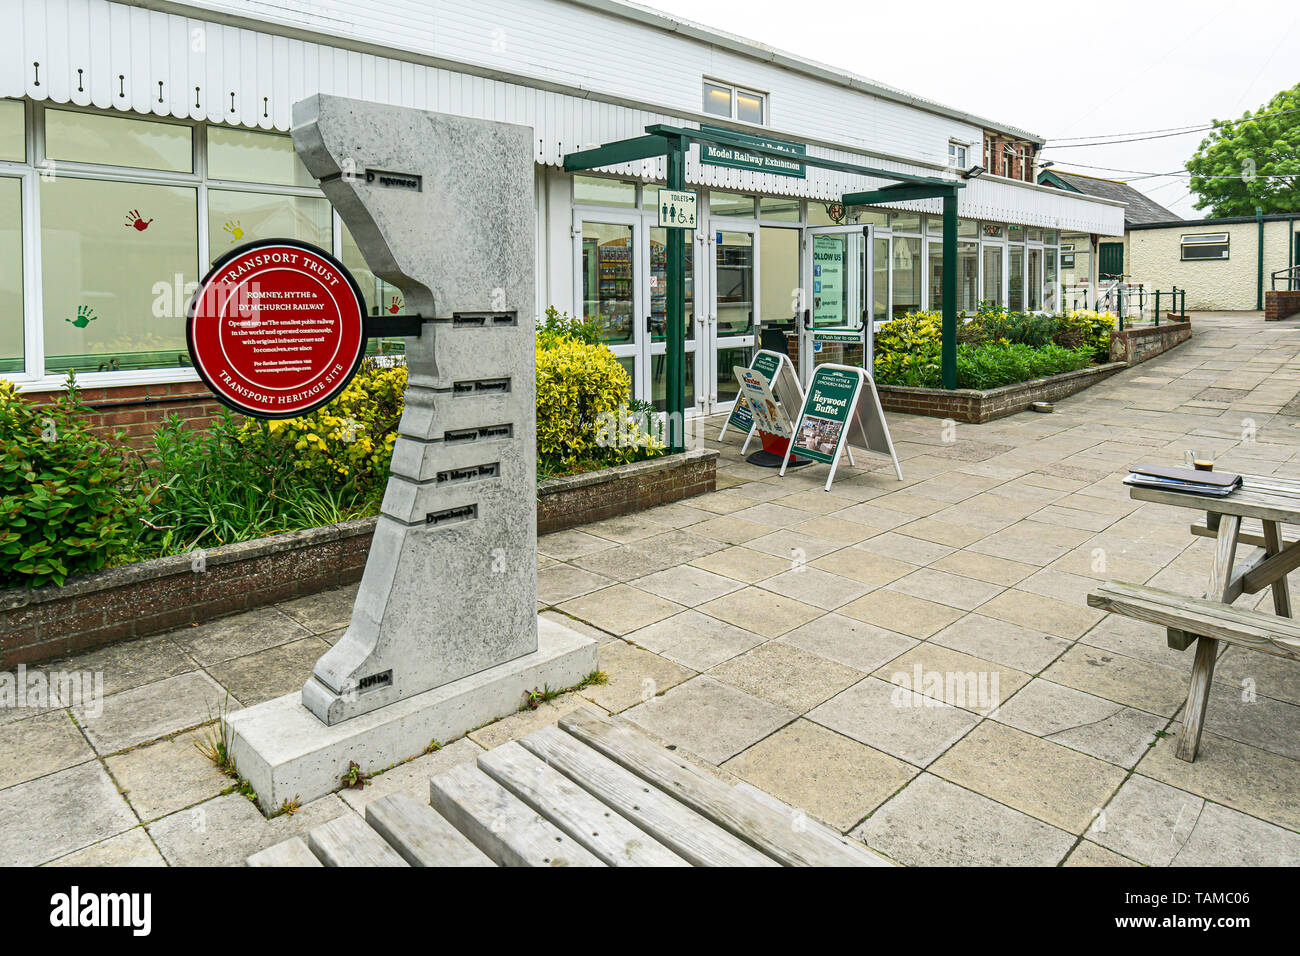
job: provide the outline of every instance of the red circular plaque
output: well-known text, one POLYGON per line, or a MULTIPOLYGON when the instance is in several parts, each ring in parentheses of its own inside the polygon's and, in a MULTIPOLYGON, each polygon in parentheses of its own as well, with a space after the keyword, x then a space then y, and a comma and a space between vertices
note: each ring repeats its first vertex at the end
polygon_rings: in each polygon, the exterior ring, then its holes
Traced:
POLYGON ((187 342, 196 370, 222 403, 239 412, 259 418, 287 418, 306 414, 328 403, 345 387, 358 368, 365 348, 365 302, 355 281, 341 263, 319 248, 296 240, 276 239, 248 243, 220 258, 199 285, 187 313, 187 342))

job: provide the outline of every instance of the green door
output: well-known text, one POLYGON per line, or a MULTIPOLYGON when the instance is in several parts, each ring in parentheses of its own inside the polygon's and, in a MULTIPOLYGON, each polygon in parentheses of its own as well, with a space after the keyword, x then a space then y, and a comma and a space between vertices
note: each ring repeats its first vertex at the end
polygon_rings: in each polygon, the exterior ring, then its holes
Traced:
POLYGON ((1120 242, 1104 242, 1099 244, 1099 279, 1106 280, 1122 277, 1123 271, 1124 245, 1120 242))

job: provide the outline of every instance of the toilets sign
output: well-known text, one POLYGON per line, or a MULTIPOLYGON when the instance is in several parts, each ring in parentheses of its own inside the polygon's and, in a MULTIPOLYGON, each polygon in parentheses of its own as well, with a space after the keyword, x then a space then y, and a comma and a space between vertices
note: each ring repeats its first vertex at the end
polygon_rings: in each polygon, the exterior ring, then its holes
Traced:
POLYGON ((304 415, 328 403, 342 391, 358 369, 365 347, 365 304, 358 285, 344 267, 329 254, 313 246, 293 240, 275 239, 246 244, 219 259, 200 285, 187 311, 187 341, 195 369, 220 401, 237 412, 260 418, 276 419, 304 415))
POLYGON ((693 230, 697 223, 698 194, 693 191, 677 191, 664 188, 658 191, 658 223, 659 227, 693 230))

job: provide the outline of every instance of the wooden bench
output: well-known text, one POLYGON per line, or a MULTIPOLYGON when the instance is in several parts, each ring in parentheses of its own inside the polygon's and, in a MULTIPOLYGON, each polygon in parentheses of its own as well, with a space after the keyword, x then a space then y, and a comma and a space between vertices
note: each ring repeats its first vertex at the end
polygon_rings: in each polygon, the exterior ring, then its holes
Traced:
POLYGON ((586 707, 541 730, 481 754, 475 764, 463 764, 430 780, 430 804, 399 793, 370 802, 364 818, 351 813, 313 829, 305 841, 299 836, 248 857, 249 866, 814 866, 891 866, 890 862, 864 846, 768 795, 742 784, 732 785, 656 743, 628 722, 586 707))
POLYGON ((1195 598, 1152 587, 1108 581, 1088 595, 1088 605, 1166 628, 1169 647, 1183 650, 1195 641, 1197 648, 1187 703, 1183 713, 1183 730, 1176 755, 1185 760, 1194 761, 1200 739, 1219 641, 1294 660, 1300 661, 1300 621, 1255 610, 1238 608, 1217 601, 1195 598))

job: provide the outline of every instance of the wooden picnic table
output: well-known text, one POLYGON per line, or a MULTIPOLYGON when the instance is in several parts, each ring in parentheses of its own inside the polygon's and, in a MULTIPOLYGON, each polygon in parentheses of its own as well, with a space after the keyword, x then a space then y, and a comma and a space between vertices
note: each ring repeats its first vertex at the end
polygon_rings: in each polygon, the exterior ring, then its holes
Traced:
MULTIPOLYGON (((1193 523, 1191 533, 1217 540, 1205 600, 1230 605, 1243 593, 1254 594, 1271 587, 1276 616, 1293 618, 1286 574, 1300 566, 1300 540, 1284 535, 1284 525, 1300 525, 1300 481, 1278 477, 1242 475, 1243 485, 1224 498, 1129 485, 1132 499, 1206 512, 1205 524, 1193 523), (1238 566, 1236 559, 1239 543, 1262 549, 1238 566), (1260 521, 1260 531, 1243 527, 1243 520, 1260 521)), ((1195 760, 1220 641, 1213 636, 1169 628, 1168 643, 1178 650, 1197 644, 1177 755, 1187 761, 1195 760)), ((1296 625, 1277 621, 1278 638, 1290 644, 1296 625)))

